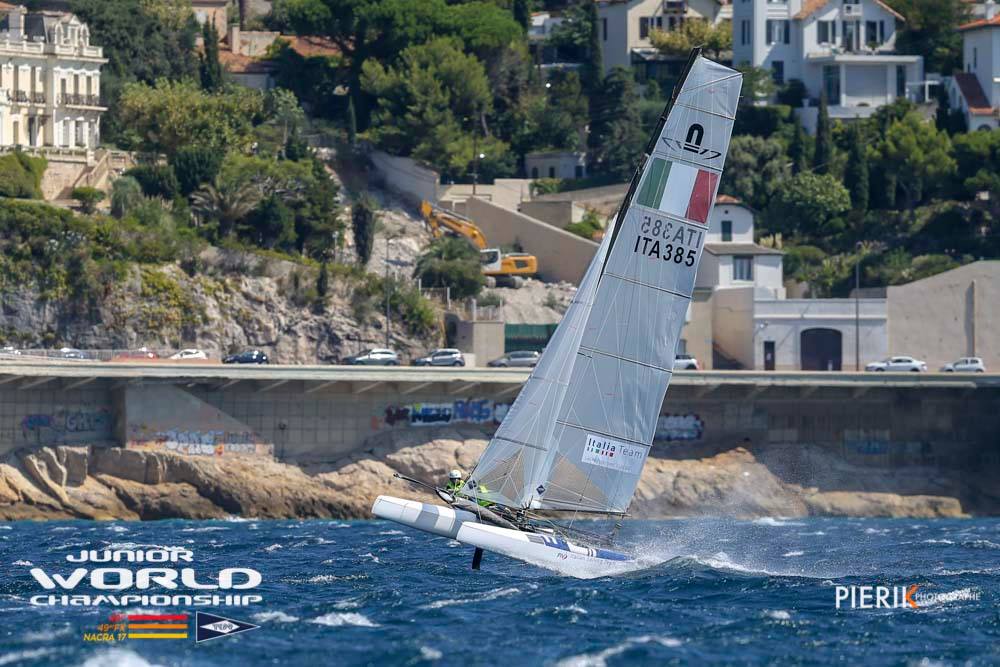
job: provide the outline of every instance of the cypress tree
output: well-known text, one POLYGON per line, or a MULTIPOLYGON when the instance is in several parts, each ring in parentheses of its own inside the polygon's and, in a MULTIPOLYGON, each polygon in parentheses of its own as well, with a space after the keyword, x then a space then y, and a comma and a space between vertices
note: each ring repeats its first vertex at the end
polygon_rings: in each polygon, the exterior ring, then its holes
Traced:
POLYGON ((849 158, 845 169, 844 180, 851 197, 852 210, 862 213, 868 210, 870 194, 868 157, 863 135, 859 126, 855 124, 851 128, 849 136, 850 140, 849 158))
POLYGON ((815 174, 825 174, 829 173, 830 162, 833 155, 833 146, 825 91, 820 98, 816 130, 815 148, 813 164, 815 174))
POLYGON ((531 13, 530 0, 514 0, 512 8, 514 19, 527 31, 530 25, 531 13))
POLYGON ((369 196, 362 196, 357 200, 352 208, 352 225, 354 233, 355 251, 360 262, 364 267, 368 264, 373 250, 375 233, 375 203, 369 196))
POLYGON ((587 50, 587 60, 584 65, 584 83, 587 89, 587 93, 592 97, 598 94, 603 80, 603 61, 601 45, 601 39, 600 22, 598 14, 597 3, 592 0, 582 0, 585 4, 585 10, 590 29, 589 40, 587 50))
POLYGON ((328 262, 324 259, 321 266, 317 280, 316 290, 319 296, 324 297, 327 295, 329 286, 329 275, 328 262))
POLYGON ((808 170, 808 159, 807 146, 808 138, 804 129, 793 109, 791 113, 793 126, 793 132, 789 148, 789 156, 792 162, 792 169, 794 175, 808 170))
POLYGON ((200 60, 200 76, 202 88, 207 91, 213 92, 221 89, 223 84, 222 66, 219 60, 219 37, 213 23, 207 20, 203 27, 204 50, 200 60))

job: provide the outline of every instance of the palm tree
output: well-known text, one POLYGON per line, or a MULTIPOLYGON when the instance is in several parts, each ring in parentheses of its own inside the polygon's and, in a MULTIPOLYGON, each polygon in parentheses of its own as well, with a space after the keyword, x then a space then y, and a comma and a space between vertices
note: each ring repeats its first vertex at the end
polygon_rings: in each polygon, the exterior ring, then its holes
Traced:
POLYGON ((194 193, 191 199, 193 213, 203 222, 210 220, 218 220, 220 237, 228 235, 235 229, 236 225, 250 214, 260 202, 262 194, 257 184, 251 181, 224 181, 217 177, 213 184, 207 184, 194 193))

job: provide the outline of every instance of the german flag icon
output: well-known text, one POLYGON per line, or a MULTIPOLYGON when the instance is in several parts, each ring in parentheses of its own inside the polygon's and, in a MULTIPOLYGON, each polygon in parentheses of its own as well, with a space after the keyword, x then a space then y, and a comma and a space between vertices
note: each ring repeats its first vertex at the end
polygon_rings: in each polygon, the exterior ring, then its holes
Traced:
POLYGON ((128 639, 185 639, 189 638, 188 625, 189 614, 128 614, 128 639))

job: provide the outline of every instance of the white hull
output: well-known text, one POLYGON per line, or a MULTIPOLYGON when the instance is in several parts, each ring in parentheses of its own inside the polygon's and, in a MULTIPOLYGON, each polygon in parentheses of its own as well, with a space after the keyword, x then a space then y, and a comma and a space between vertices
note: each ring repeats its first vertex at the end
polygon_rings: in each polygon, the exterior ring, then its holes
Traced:
POLYGON ((455 539, 460 527, 466 522, 477 522, 476 516, 469 512, 448 507, 388 496, 380 495, 373 504, 372 512, 376 517, 389 520, 447 538, 455 539))
POLYGON ((456 539, 462 543, 580 578, 591 578, 610 575, 634 569, 638 562, 630 556, 613 551, 575 545, 558 536, 541 533, 528 533, 482 524, 469 522, 459 528, 456 539))

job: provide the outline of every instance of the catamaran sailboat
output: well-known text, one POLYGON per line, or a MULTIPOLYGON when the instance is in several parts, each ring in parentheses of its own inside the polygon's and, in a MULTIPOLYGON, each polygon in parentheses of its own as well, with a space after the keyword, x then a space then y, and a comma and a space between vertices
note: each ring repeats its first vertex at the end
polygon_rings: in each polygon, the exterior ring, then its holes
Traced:
POLYGON ((372 514, 476 547, 472 566, 477 569, 484 550, 560 570, 570 563, 612 570, 635 561, 633 556, 614 550, 613 536, 599 536, 572 525, 579 516, 625 517, 654 437, 656 423, 671 375, 677 342, 685 321, 712 209, 726 158, 742 83, 742 74, 703 57, 695 49, 649 142, 613 225, 607 231, 569 307, 542 356, 460 492, 453 494, 435 488, 445 506, 379 495, 372 514))

